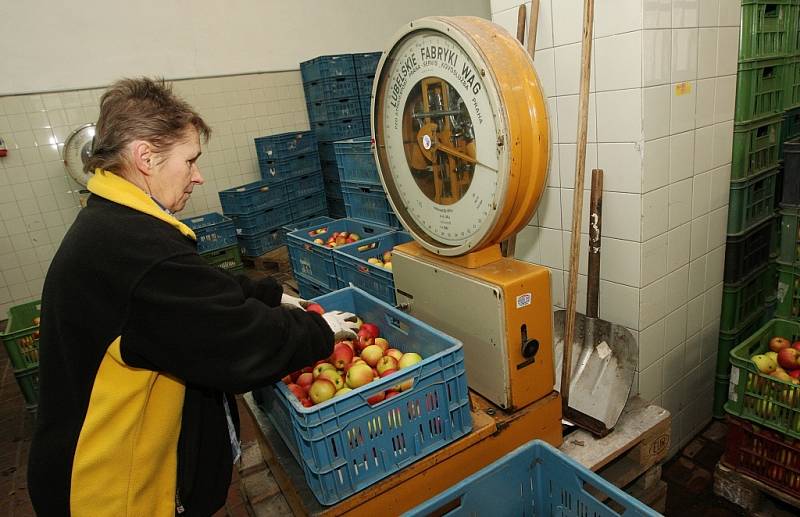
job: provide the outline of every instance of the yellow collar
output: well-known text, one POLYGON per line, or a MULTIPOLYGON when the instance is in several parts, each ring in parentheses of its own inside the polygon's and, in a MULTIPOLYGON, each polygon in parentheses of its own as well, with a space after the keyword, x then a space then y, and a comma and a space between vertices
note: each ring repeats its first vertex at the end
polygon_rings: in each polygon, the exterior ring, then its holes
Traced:
POLYGON ((156 218, 168 223, 180 231, 183 235, 197 241, 194 231, 177 219, 164 211, 143 191, 135 185, 115 174, 98 168, 87 184, 88 190, 94 194, 114 202, 128 207, 156 218))

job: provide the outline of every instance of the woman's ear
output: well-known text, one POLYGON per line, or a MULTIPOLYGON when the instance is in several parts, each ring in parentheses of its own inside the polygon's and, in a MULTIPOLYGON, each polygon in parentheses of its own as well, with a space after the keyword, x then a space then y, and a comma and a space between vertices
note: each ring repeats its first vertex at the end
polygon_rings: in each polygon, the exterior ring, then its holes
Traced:
POLYGON ((131 143, 131 148, 133 156, 133 162, 136 169, 143 174, 149 176, 151 173, 153 165, 154 155, 151 145, 147 141, 138 140, 131 143))

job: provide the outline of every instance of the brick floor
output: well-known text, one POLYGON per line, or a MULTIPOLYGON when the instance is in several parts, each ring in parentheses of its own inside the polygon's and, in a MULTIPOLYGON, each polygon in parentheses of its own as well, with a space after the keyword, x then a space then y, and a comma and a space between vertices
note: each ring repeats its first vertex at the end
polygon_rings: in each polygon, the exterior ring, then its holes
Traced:
MULTIPOLYGON (((33 517, 34 513, 28 496, 26 478, 26 468, 33 427, 33 416, 27 411, 7 355, 0 351, 0 516, 19 517, 33 517)), ((235 517, 255 515, 242 492, 238 470, 234 467, 231 486, 226 506, 218 512, 215 517, 235 517)), ((240 404, 240 413, 242 421, 242 441, 251 442, 256 440, 254 423, 247 412, 240 404)))

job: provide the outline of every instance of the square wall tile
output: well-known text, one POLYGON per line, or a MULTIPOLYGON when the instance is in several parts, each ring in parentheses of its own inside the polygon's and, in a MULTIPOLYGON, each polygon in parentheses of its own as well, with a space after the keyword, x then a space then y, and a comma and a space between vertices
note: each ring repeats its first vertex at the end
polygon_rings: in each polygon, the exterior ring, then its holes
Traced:
POLYGON ((714 108, 714 122, 723 122, 733 120, 734 114, 737 82, 735 74, 730 76, 720 77, 716 79, 716 94, 714 108))
POLYGON ((665 354, 663 362, 663 381, 665 388, 665 392, 683 378, 684 374, 684 366, 685 344, 680 344, 669 352, 665 354))
POLYGON ((607 92, 600 92, 596 93, 597 107, 597 136, 600 142, 636 142, 641 139, 642 127, 641 115, 642 93, 640 88, 607 92))
POLYGON ((643 111, 643 124, 644 140, 650 140, 660 138, 670 135, 670 127, 671 89, 669 85, 660 85, 662 86, 649 87, 643 89, 643 103, 642 107, 643 111))
POLYGON ((711 170, 711 183, 709 209, 714 210, 722 207, 728 204, 730 191, 729 187, 730 183, 731 165, 730 164, 711 170))
POLYGON ((710 289, 714 286, 723 282, 724 276, 725 246, 723 245, 712 250, 706 255, 707 259, 706 268, 706 275, 704 285, 706 290, 710 289))
POLYGON ((603 200, 603 216, 602 229, 603 237, 615 238, 640 242, 640 230, 638 222, 640 217, 641 197, 637 194, 614 192, 605 192, 603 200))
MULTIPOLYGON (((553 47, 552 0, 540 0, 536 39, 536 50, 553 47)), ((528 17, 527 25, 530 18, 531 3, 527 3, 528 17)), ((526 26, 526 41, 527 43, 530 30, 530 26, 526 26)))
POLYGON ((713 156, 712 152, 714 131, 713 126, 698 128, 694 133, 695 140, 694 147, 694 173, 698 174, 709 171, 713 168, 713 156))
POLYGON ((692 213, 692 181, 691 178, 669 185, 669 228, 672 229, 690 221, 692 213))
POLYGON ((720 318, 723 290, 723 285, 721 282, 704 293, 704 301, 703 326, 709 325, 720 318))
POLYGON ((708 241, 709 215, 704 215, 692 220, 691 227, 691 250, 690 259, 694 260, 706 254, 708 250, 708 241))
POLYGON ((602 278, 615 283, 633 287, 639 287, 640 283, 641 255, 641 243, 632 241, 610 238, 603 235, 601 245, 601 270, 602 278))
POLYGON ((739 35, 739 28, 737 23, 737 26, 731 27, 721 27, 718 34, 717 53, 717 74, 720 76, 733 75, 737 74, 739 35))
POLYGON ((639 369, 646 369, 658 360, 662 358, 664 354, 665 326, 665 320, 661 319, 640 332, 639 337, 639 369))
POLYGON ((702 331, 702 357, 701 362, 716 357, 719 341, 720 321, 717 320, 705 326, 702 331))
POLYGON ((541 227, 538 237, 538 246, 540 250, 541 264, 551 268, 559 268, 563 267, 564 263, 562 252, 562 231, 541 227))
POLYGON ((661 234, 642 243, 641 250, 641 285, 645 286, 667 275, 668 238, 668 234, 661 234))
POLYGON ((710 212, 711 171, 696 175, 693 179, 692 206, 692 217, 695 218, 710 212))
MULTIPOLYGON (((492 22, 502 27, 513 36, 516 36, 516 31, 518 16, 518 7, 523 1, 509 1, 507 6, 501 9, 496 9, 492 5, 492 22)), ((526 11, 526 26, 529 16, 529 11, 526 11)), ((529 5, 525 8, 530 9, 529 5)))
POLYGON ((702 360, 703 346, 701 337, 702 333, 693 336, 687 339, 685 347, 684 364, 687 371, 691 371, 699 366, 702 360))
POLYGON ((664 277, 644 287, 640 291, 640 315, 639 328, 646 328, 660 319, 665 317, 667 313, 667 278, 664 277))
MULTIPOLYGON (((577 43, 563 46, 555 47, 554 51, 556 94, 559 96, 570 95, 578 95, 580 87, 581 59, 581 43, 577 43)), ((593 57, 590 81, 590 92, 596 91, 596 83, 597 67, 593 66, 596 61, 597 49, 594 44, 592 50, 593 57)))
POLYGON ((559 188, 548 187, 543 194, 537 209, 537 214, 539 218, 539 224, 543 227, 562 230, 561 209, 561 198, 559 188))
POLYGON ((688 303, 688 280, 689 266, 688 264, 671 273, 667 277, 667 311, 671 312, 688 303))
MULTIPOLYGON (((597 147, 597 167, 604 170, 603 181, 603 192, 614 192, 641 193, 642 160, 641 145, 637 143, 599 143, 597 147)), ((586 176, 586 181, 590 186, 590 176, 586 176)))
POLYGON ((687 306, 683 305, 666 316, 665 353, 670 351, 685 341, 686 337, 687 317, 687 306))
POLYGON ((596 68, 596 87, 597 91, 615 90, 642 87, 642 38, 641 31, 635 31, 596 39, 593 47, 594 51, 596 68))
POLYGON ((565 280, 564 272, 559 269, 550 269, 551 275, 551 296, 553 305, 557 307, 565 307, 565 280))
POLYGON ((740 21, 740 14, 741 0, 719 0, 719 14, 718 25, 721 27, 739 27, 740 21))
POLYGON ((687 81, 692 81, 697 78, 698 32, 698 28, 688 28, 680 29, 672 29, 672 39, 671 74, 670 81, 673 83, 687 81))
POLYGON ((665 233, 668 229, 669 203, 669 189, 664 187, 647 193, 642 196, 642 211, 641 215, 642 223, 642 240, 647 240, 660 234, 665 233))
POLYGON ((719 0, 700 0, 698 3, 698 23, 699 27, 718 27, 719 0))
POLYGON ((712 150, 712 156, 714 167, 719 167, 727 164, 731 162, 732 152, 734 123, 731 121, 714 124, 714 130, 712 150))
MULTIPOLYGON (((561 202, 562 212, 561 217, 562 223, 562 227, 567 233, 571 232, 572 224, 572 212, 574 200, 574 189, 565 189, 561 188, 561 202)), ((583 196, 583 215, 581 223, 581 233, 588 236, 588 211, 590 190, 585 189, 583 196)), ((603 236, 609 236, 606 230, 605 215, 605 199, 604 202, 604 211, 603 236)), ((569 240, 568 235, 566 240, 569 240)), ((580 248, 584 250, 587 248, 580 248)))
POLYGON ((617 323, 629 328, 635 328, 639 320, 639 289, 634 287, 626 286, 612 282, 600 280, 599 305, 600 318, 617 323))
POLYGON ((715 26, 710 28, 700 28, 698 34, 698 51, 697 74, 699 79, 713 78, 717 76, 717 54, 718 30, 715 26))
POLYGON ((670 156, 670 138, 661 138, 661 139, 646 141, 644 145, 642 176, 642 192, 648 192, 666 186, 669 182, 670 156))
POLYGON ((686 335, 692 335, 701 331, 703 326, 703 319, 704 297, 705 296, 702 295, 690 300, 687 306, 687 314, 686 335))
MULTIPOLYGON (((558 127, 559 143, 577 143, 578 95, 569 95, 557 97, 558 127)), ((601 94, 591 94, 589 102, 587 137, 587 142, 597 142, 596 132, 598 107, 595 101, 596 96, 601 94)), ((635 111, 638 117, 640 114, 640 109, 637 102, 635 111)), ((632 104, 624 108, 634 111, 632 104)), ((605 142, 617 141, 604 138, 605 142)), ((634 139, 621 141, 636 141, 634 139)), ((621 106, 615 106, 617 109, 621 106)), ((609 95, 605 93, 601 95, 609 95)))
POLYGON ((671 28, 671 4, 672 0, 643 0, 643 23, 645 29, 666 28, 671 28))
POLYGON ((702 294, 705 290, 706 269, 707 255, 704 255, 699 258, 690 262, 689 279, 689 288, 688 295, 690 299, 692 299, 702 294))
POLYGON ((558 148, 558 144, 553 142, 551 145, 547 174, 547 186, 552 187, 560 187, 560 164, 558 148))
POLYGON ((552 97, 556 95, 556 82, 555 63, 554 58, 555 50, 551 48, 537 50, 534 57, 534 67, 536 71, 545 96, 552 97))
POLYGON ((642 28, 642 22, 643 6, 641 0, 597 0, 595 3, 594 34, 597 38, 634 31, 642 28))
POLYGON ((642 36, 642 74, 642 86, 653 86, 666 84, 670 84, 672 52, 672 33, 670 29, 654 29, 652 30, 644 30, 642 36))
POLYGON ((669 273, 689 263, 690 249, 690 240, 691 234, 690 229, 691 225, 688 223, 677 227, 668 232, 667 239, 666 272, 669 273))
MULTIPOLYGON (((575 181, 576 155, 577 146, 575 143, 567 144, 558 144, 559 157, 560 186, 564 188, 573 189, 575 181)), ((587 142, 586 151, 584 173, 584 188, 589 189, 591 185, 591 171, 598 167, 597 159, 598 155, 598 144, 595 143, 589 144, 587 142)))
POLYGON ((694 156, 694 131, 685 131, 685 132, 673 135, 669 139, 670 143, 669 178, 670 183, 681 181, 691 177, 694 171, 694 166, 693 162, 694 156))
POLYGON ((524 0, 490 0, 490 13, 494 14, 517 7, 522 4, 524 0))
POLYGON ((675 134, 691 130, 695 128, 696 88, 696 82, 691 81, 672 84, 672 92, 670 112, 670 133, 675 134))
POLYGON ((553 46, 560 46, 581 41, 583 14, 583 2, 579 0, 556 0, 552 5, 553 31, 553 46))
POLYGON ((515 251, 515 258, 531 263, 537 264, 541 264, 541 255, 540 236, 541 228, 534 226, 528 225, 521 230, 517 235, 515 251))
POLYGON ((687 27, 698 27, 698 12, 700 0, 677 0, 672 3, 672 28, 687 27))
POLYGON ((639 374, 639 393, 642 398, 646 400, 650 400, 660 395, 663 390, 663 381, 662 360, 661 358, 648 367, 641 370, 639 374))
POLYGON ((725 206, 709 213, 709 221, 707 249, 712 250, 720 246, 726 245, 727 229, 728 208, 725 206))

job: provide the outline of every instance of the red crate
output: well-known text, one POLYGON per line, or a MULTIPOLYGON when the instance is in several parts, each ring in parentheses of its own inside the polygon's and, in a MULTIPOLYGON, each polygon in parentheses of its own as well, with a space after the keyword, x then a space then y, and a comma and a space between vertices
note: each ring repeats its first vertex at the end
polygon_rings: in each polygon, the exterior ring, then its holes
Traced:
POLYGON ((741 419, 728 416, 727 420, 729 428, 726 443, 726 450, 722 460, 724 464, 738 472, 749 476, 795 498, 800 497, 800 441, 778 432, 761 427, 741 419))

